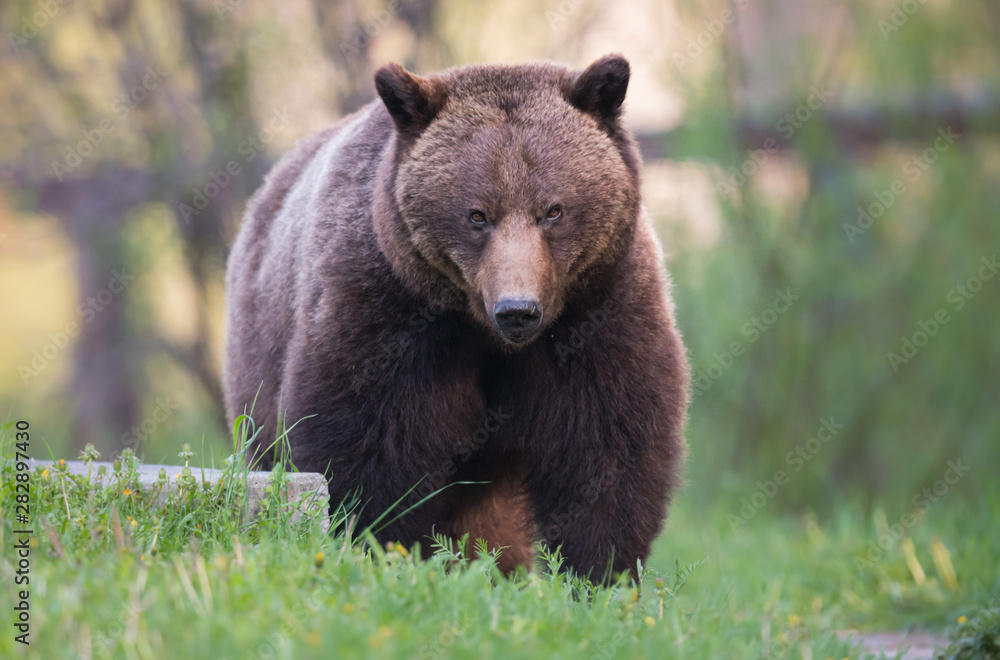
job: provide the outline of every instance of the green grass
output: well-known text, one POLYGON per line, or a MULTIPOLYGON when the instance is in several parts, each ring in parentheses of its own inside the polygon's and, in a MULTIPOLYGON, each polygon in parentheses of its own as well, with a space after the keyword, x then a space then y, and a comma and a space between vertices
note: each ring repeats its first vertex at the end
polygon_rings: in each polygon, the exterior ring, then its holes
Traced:
POLYGON ((1000 596, 971 617, 963 617, 959 619, 959 625, 952 631, 951 642, 942 655, 949 660, 995 660, 1000 657, 1000 596))
MULTIPOLYGON (((741 494, 704 501, 692 492, 682 494, 639 580, 627 575, 605 588, 558 571, 559 555, 545 552, 534 573, 503 579, 490 559, 464 560, 442 548, 426 562, 402 546, 380 547, 364 534, 323 533, 318 517, 290 521, 291 506, 282 502, 280 475, 259 520, 251 526, 243 515, 245 462, 237 453, 223 486, 205 490, 193 468, 188 488, 158 511, 146 505, 149 496, 132 481, 129 456, 95 488, 62 472, 55 464, 31 476, 31 645, 14 642, 14 611, 6 605, 0 615, 0 656, 40 658, 348 658, 662 658, 859 658, 833 631, 848 629, 945 628, 998 594, 997 523, 1000 498, 985 496, 974 504, 945 497, 928 510, 875 561, 859 570, 855 562, 878 537, 877 526, 897 520, 904 511, 885 511, 866 516, 843 504, 834 518, 818 523, 812 515, 788 516, 767 505, 736 532, 726 516, 739 510, 741 494)), ((7 429, 0 454, 4 602, 18 602, 11 571, 16 477, 12 429, 7 429)))

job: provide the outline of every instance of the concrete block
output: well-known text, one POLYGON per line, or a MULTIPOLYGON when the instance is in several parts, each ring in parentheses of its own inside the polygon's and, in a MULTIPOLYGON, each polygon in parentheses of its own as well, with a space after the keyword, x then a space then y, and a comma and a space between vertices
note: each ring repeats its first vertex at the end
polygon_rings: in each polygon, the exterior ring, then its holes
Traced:
MULTIPOLYGON (((285 473, 285 501, 301 501, 299 508, 291 517, 294 521, 300 519, 304 511, 319 510, 326 514, 329 506, 329 495, 327 482, 324 476, 318 473, 291 473, 285 473)), ((177 478, 184 466, 149 464, 140 464, 137 472, 138 479, 146 493, 155 490, 160 470, 165 469, 169 483, 163 487, 155 499, 160 506, 166 502, 169 494, 178 492, 177 478)), ((271 483, 271 471, 249 471, 246 476, 248 514, 251 519, 257 516, 260 510, 260 501, 265 497, 264 488, 271 483)), ((191 467, 191 474, 197 481, 200 487, 205 480, 214 486, 224 475, 223 470, 191 467)), ((105 466, 104 485, 113 479, 113 463, 94 461, 89 468, 91 482, 96 482, 100 465, 105 466)), ((66 461, 68 472, 75 475, 88 475, 88 465, 81 461, 66 461)), ((52 471, 52 461, 28 460, 31 471, 40 464, 52 471)), ((328 530, 329 520, 324 519, 324 530, 328 530)))

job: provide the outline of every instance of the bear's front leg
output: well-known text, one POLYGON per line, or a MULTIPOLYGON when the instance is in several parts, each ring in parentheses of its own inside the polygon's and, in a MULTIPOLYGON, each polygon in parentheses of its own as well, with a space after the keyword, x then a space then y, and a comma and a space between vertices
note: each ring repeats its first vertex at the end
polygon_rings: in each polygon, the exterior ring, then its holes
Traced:
MULTIPOLYGON (((355 531, 359 532, 386 514, 376 525, 378 540, 425 544, 446 506, 444 492, 417 506, 421 499, 451 482, 459 466, 455 458, 462 448, 475 444, 478 430, 491 423, 478 388, 478 367, 473 343, 454 341, 447 318, 441 317, 433 324, 404 331, 392 327, 382 342, 359 342, 349 353, 358 359, 348 362, 339 359, 336 341, 344 342, 354 328, 339 328, 331 321, 332 330, 292 344, 283 392, 290 427, 291 457, 298 470, 321 472, 328 478, 332 506, 360 495, 355 531), (400 350, 389 355, 386 346, 400 346, 400 350), (414 509, 393 521, 397 516, 415 505, 414 509)), ((377 336, 375 329, 360 328, 369 336, 377 336)))
POLYGON ((636 569, 636 559, 645 560, 665 518, 669 497, 677 484, 685 447, 682 435, 686 409, 688 372, 682 345, 666 310, 652 293, 647 299, 625 295, 602 316, 570 315, 539 349, 524 381, 537 383, 538 388, 525 388, 526 395, 520 401, 526 423, 521 432, 530 451, 528 483, 541 536, 551 549, 559 546, 570 567, 599 580, 607 570, 636 569), (580 327, 587 329, 586 340, 569 343, 580 327))
POLYGON ((560 465, 540 466, 528 477, 540 534, 550 549, 560 548, 568 566, 596 581, 604 578, 610 573, 636 568, 636 559, 645 560, 664 520, 672 482, 673 458, 668 451, 618 452, 607 448, 603 451, 593 446, 560 465))

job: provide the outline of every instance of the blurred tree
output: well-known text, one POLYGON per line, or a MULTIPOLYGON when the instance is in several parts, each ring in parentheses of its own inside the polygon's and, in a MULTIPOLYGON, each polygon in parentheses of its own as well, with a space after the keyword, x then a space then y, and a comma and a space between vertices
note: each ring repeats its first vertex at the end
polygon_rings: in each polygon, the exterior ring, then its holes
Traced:
MULTIPOLYGON (((120 449, 132 439, 127 432, 138 423, 147 387, 143 366, 157 354, 167 355, 196 379, 221 431, 224 427, 218 357, 211 351, 215 300, 211 288, 221 280, 229 237, 244 205, 272 163, 264 147, 275 117, 261 113, 254 95, 255 67, 266 66, 269 55, 259 53, 267 12, 249 13, 242 3, 183 0, 168 4, 118 0, 96 7, 66 9, 49 21, 64 23, 35 31, 2 59, 28 93, 14 103, 12 118, 37 148, 7 155, 4 179, 21 191, 21 204, 57 216, 76 247, 81 303, 104 286, 112 269, 141 269, 125 242, 132 209, 157 199, 173 212, 194 294, 194 336, 185 344, 167 337, 150 319, 130 318, 136 291, 126 289, 87 324, 74 347, 74 373, 68 398, 75 402, 74 443, 120 449), (79 51, 87 65, 65 57, 66 50, 79 51), (119 97, 110 115, 105 104, 108 96, 119 97), (128 144, 105 145, 121 135, 128 144), (50 153, 67 154, 53 163, 50 153)), ((324 47, 337 75, 337 115, 352 111, 373 98, 370 47, 373 35, 398 18, 412 33, 413 54, 404 61, 411 67, 444 48, 434 37, 435 0, 415 0, 407 3, 391 2, 378 12, 363 2, 314 3, 324 47)), ((32 2, 19 2, 7 9, 14 17, 31 17, 36 8, 32 2)))
MULTIPOLYGON (((127 322, 127 310, 135 293, 127 288, 87 323, 74 350, 76 356, 71 399, 78 401, 73 439, 80 448, 88 441, 106 448, 121 448, 137 419, 144 394, 143 366, 155 353, 165 353, 189 371, 204 389, 206 401, 223 427, 218 366, 210 351, 210 283, 218 281, 226 251, 222 228, 235 217, 269 165, 266 155, 241 164, 243 175, 221 179, 241 140, 262 130, 252 115, 246 71, 246 33, 221 29, 213 3, 190 1, 161 7, 123 0, 58 18, 73 23, 62 32, 41 31, 5 63, 23 69, 34 91, 26 96, 49 107, 22 108, 21 124, 31 127, 35 143, 64 143, 65 161, 45 162, 54 148, 19 154, 8 177, 25 190, 39 190, 39 209, 61 218, 77 249, 81 302, 105 286, 112 269, 137 271, 144 265, 131 261, 124 242, 132 208, 159 199, 174 212, 196 298, 194 338, 186 345, 167 339, 150 320, 127 322), (112 114, 93 101, 93 89, 103 87, 60 54, 68 47, 85 48, 84 58, 94 67, 97 80, 107 85, 112 78, 118 91, 112 114), (74 145, 73 129, 67 132, 62 125, 83 126, 84 140, 74 145), (119 136, 133 141, 132 145, 101 145, 119 136), (101 35, 100 43, 78 43, 94 33, 101 35), (129 164, 137 159, 144 162, 140 169, 129 164)), ((22 3, 23 15, 30 16, 30 3, 22 3)))

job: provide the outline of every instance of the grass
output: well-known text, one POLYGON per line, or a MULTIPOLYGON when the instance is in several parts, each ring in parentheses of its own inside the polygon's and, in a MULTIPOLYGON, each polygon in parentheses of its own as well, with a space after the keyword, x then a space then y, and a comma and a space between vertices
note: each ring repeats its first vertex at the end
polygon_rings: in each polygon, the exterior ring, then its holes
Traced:
MULTIPOLYGON (((681 496, 642 574, 603 588, 559 570, 559 553, 543 550, 538 570, 504 579, 490 558, 466 560, 440 545, 431 560, 418 560, 413 548, 379 546, 362 531, 345 537, 349 511, 339 510, 332 534, 324 533, 318 515, 291 520, 295 504, 282 501, 280 471, 256 521, 250 525, 245 505, 245 459, 236 451, 222 486, 204 488, 194 467, 180 473, 185 487, 160 509, 148 505, 155 492, 143 492, 134 479, 134 457, 127 455, 95 486, 65 473, 57 463, 38 468, 31 478, 31 645, 15 643, 15 611, 5 606, 0 615, 0 656, 37 658, 309 658, 313 657, 472 658, 858 658, 835 631, 900 629, 915 626, 939 630, 966 616, 979 624, 976 608, 1000 594, 996 553, 1000 498, 991 496, 974 503, 943 498, 895 536, 887 534, 881 558, 859 567, 857 561, 903 511, 864 515, 845 503, 831 521, 781 513, 772 501, 734 532, 729 515, 740 508, 740 495, 704 501, 690 493, 681 496)), ((18 603, 12 572, 17 471, 11 428, 0 440, 2 583, 5 601, 18 603)))
POLYGON ((994 598, 989 605, 983 608, 970 618, 964 616, 959 619, 959 624, 952 634, 952 639, 944 654, 950 660, 997 660, 1000 656, 1000 598, 994 598))

